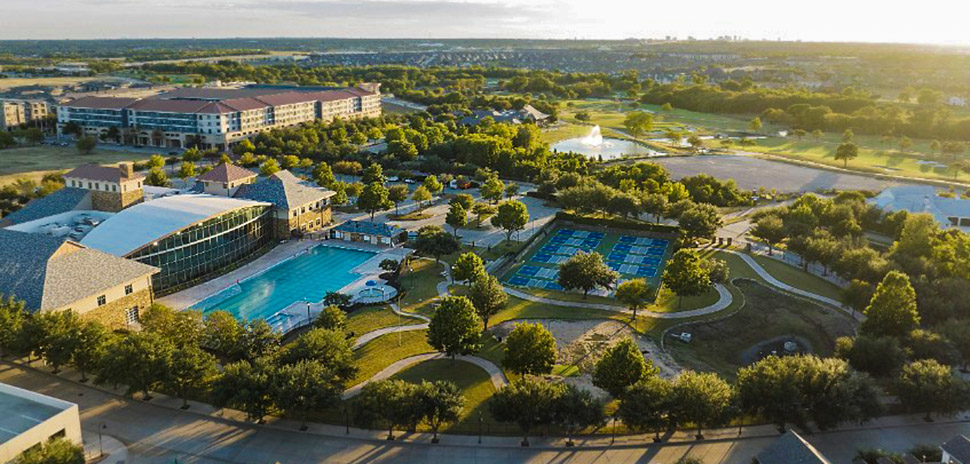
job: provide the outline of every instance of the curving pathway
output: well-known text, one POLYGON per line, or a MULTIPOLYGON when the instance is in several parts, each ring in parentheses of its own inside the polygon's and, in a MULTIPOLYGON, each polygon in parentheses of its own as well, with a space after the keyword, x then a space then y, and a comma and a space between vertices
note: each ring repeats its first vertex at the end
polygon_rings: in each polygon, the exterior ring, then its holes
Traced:
POLYGON ((358 349, 367 343, 381 336, 388 334, 401 332, 427 329, 429 326, 430 319, 420 314, 410 313, 401 311, 395 302, 389 304, 391 311, 400 316, 417 319, 424 322, 420 324, 404 325, 387 327, 368 332, 360 336, 355 342, 352 349, 358 349))
MULTIPOLYGON (((440 359, 450 359, 446 354, 440 353, 425 353, 402 359, 397 361, 363 382, 348 389, 342 395, 342 399, 349 399, 359 394, 364 386, 372 382, 388 379, 395 374, 415 364, 429 360, 440 359)), ((482 368, 488 373, 495 388, 499 389, 508 384, 508 380, 500 368, 490 361, 483 358, 472 356, 456 356, 456 360, 472 363, 482 368)))
MULTIPOLYGON (((712 314, 727 308, 733 301, 733 297, 729 290, 723 285, 717 284, 715 288, 719 296, 718 301, 711 305, 693 310, 664 313, 645 310, 639 310, 638 314, 660 319, 683 319, 712 314)), ((588 308, 632 314, 632 311, 622 306, 598 303, 555 300, 536 296, 510 287, 502 286, 506 293, 519 298, 533 302, 558 306, 581 308, 588 308)))

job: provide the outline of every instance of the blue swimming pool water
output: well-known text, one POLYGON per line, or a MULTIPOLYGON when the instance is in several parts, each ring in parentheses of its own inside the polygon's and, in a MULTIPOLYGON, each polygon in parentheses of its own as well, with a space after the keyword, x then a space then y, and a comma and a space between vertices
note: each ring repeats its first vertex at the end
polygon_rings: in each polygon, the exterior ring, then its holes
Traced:
POLYGON ((311 249, 306 253, 284 262, 257 276, 241 282, 203 300, 192 307, 205 313, 217 310, 226 310, 239 319, 265 319, 298 301, 319 302, 330 291, 336 291, 359 277, 349 271, 376 255, 370 252, 331 247, 320 245, 311 249))

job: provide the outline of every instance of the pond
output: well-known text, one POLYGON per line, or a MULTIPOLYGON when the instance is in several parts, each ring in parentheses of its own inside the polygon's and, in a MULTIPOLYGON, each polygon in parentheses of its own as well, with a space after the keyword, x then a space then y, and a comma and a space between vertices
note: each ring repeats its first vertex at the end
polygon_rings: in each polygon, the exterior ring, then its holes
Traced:
POLYGON ((591 158, 606 160, 619 158, 628 155, 659 155, 660 153, 645 146, 631 141, 613 138, 603 138, 599 126, 595 126, 587 136, 563 140, 552 145, 553 150, 561 152, 572 152, 579 153, 591 158))

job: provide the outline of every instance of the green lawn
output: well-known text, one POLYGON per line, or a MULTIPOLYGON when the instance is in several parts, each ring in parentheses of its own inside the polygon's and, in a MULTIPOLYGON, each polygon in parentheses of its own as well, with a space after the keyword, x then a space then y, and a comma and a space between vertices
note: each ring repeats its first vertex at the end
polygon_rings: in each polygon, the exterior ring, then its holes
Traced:
POLYGON ((346 331, 354 334, 358 337, 369 332, 386 327, 421 324, 421 321, 413 318, 404 317, 394 314, 388 306, 378 306, 376 307, 368 307, 355 310, 348 315, 346 331))
MULTIPOLYGON (((485 403, 496 391, 487 372, 475 365, 467 362, 447 360, 442 359, 426 361, 412 366, 394 375, 393 378, 419 384, 423 380, 429 381, 440 380, 451 381, 460 387, 465 398, 465 404, 459 422, 443 427, 441 431, 457 431, 464 430, 466 433, 478 425, 479 414, 482 413, 482 418, 491 421, 485 403)), ((426 430, 425 427, 418 430, 426 430)))
POLYGON ((444 268, 442 264, 430 260, 420 259, 411 261, 412 272, 405 269, 400 278, 403 287, 407 292, 401 299, 400 307, 403 311, 420 313, 429 316, 433 313, 430 307, 430 302, 438 296, 436 288, 437 283, 444 279, 440 275, 444 268))
POLYGON ((0 150, 0 159, 4 159, 0 166, 0 184, 11 182, 16 179, 26 177, 37 181, 46 173, 52 171, 68 170, 80 165, 89 163, 108 164, 115 164, 125 161, 144 160, 150 158, 149 154, 115 150, 97 149, 88 155, 79 154, 74 146, 66 147, 44 145, 24 146, 0 150))
POLYGON ((754 256, 754 259, 770 274, 777 279, 789 285, 817 294, 838 300, 841 300, 841 295, 842 291, 840 287, 826 280, 812 274, 806 272, 799 268, 765 256, 754 256))
POLYGON ((689 345, 672 339, 668 340, 667 346, 678 362, 687 367, 700 370, 716 372, 730 379, 734 377, 737 369, 743 366, 741 356, 744 351, 763 341, 780 336, 799 336, 809 341, 815 353, 825 356, 831 354, 836 337, 854 334, 852 321, 838 310, 826 308, 777 292, 762 284, 747 280, 736 280, 735 285, 743 294, 746 304, 739 312, 728 318, 714 322, 691 325, 682 329, 694 335, 689 345))
POLYGON ((359 384, 395 362, 408 357, 435 351, 427 342, 426 330, 403 332, 384 335, 366 344, 354 352, 358 368, 357 375, 347 383, 347 387, 359 384))

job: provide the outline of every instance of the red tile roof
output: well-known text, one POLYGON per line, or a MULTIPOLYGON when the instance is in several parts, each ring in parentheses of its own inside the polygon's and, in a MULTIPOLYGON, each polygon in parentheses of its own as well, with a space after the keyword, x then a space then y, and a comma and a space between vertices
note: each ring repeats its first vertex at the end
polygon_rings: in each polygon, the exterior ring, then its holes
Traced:
POLYGON ((217 166, 210 171, 198 177, 198 180, 216 182, 229 182, 254 177, 258 174, 242 167, 227 163, 224 163, 217 166))
POLYGON ((315 93, 303 92, 287 92, 277 94, 260 96, 255 98, 258 100, 274 106, 283 105, 287 105, 299 103, 312 102, 316 100, 315 93))
POLYGON ((123 109, 138 101, 138 98, 111 97, 103 97, 87 96, 62 104, 61 106, 77 108, 106 109, 123 109))

